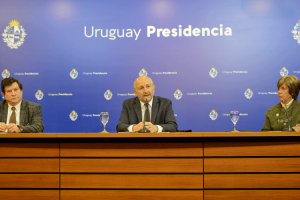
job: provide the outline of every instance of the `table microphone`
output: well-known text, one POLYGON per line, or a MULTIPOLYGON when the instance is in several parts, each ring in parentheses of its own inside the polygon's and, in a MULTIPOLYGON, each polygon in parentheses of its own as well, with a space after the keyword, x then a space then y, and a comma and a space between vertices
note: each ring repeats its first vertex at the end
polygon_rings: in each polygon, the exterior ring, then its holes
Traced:
POLYGON ((285 105, 286 117, 287 115, 288 123, 288 131, 292 131, 290 124, 290 120, 288 115, 286 103, 285 99, 282 99, 282 101, 285 105))
MULTIPOLYGON (((144 123, 144 124, 143 128, 138 131, 138 133, 149 133, 150 131, 145 127, 145 123, 146 115, 145 117, 146 111, 144 115, 144 121, 143 119, 144 123)), ((146 101, 145 99, 145 105, 147 102, 147 97, 145 97, 146 101)), ((148 108, 149 110, 149 107, 148 108)))

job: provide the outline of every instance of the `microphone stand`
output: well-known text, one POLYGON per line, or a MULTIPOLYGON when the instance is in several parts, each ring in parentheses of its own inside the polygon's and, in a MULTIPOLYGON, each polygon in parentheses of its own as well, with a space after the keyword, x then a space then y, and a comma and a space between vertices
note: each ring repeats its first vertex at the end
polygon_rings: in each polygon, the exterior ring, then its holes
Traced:
MULTIPOLYGON (((145 119, 146 117, 144 116, 144 120, 143 121, 144 122, 144 125, 143 128, 138 131, 138 133, 149 133, 150 131, 145 127, 145 119)), ((146 100, 145 103, 147 103, 147 97, 146 97, 146 100)), ((147 109, 149 109, 149 107, 147 109)), ((149 110, 148 111, 149 112, 149 110)), ((144 114, 145 115, 145 114, 144 114)))
POLYGON ((288 131, 291 132, 292 130, 290 124, 290 120, 288 115, 286 103, 285 99, 281 100, 285 103, 285 109, 287 117, 288 123, 288 131))

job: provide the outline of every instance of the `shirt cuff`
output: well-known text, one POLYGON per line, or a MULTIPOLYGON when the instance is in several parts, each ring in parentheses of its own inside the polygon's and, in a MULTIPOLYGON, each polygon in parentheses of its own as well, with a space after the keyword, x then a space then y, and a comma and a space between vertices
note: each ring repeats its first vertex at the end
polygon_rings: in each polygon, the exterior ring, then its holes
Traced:
POLYGON ((159 125, 155 125, 158 127, 158 132, 157 130, 158 133, 162 132, 163 128, 159 125))
POLYGON ((133 125, 131 125, 127 128, 128 132, 133 132, 133 130, 132 129, 135 124, 133 125))

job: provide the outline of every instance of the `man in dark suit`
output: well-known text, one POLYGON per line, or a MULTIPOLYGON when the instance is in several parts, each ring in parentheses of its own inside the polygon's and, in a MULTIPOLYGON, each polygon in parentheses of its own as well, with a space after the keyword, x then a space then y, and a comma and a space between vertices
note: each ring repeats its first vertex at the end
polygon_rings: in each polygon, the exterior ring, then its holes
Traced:
POLYGON ((157 96, 154 96, 155 86, 151 78, 145 76, 141 76, 135 80, 133 84, 134 88, 133 92, 134 92, 137 97, 125 100, 123 103, 123 107, 119 121, 119 122, 116 128, 118 132, 136 132, 142 129, 144 125, 143 121, 146 116, 147 119, 147 109, 149 110, 150 118, 149 122, 145 122, 145 127, 151 132, 176 132, 178 127, 175 118, 171 100, 157 96), (148 103, 148 105, 145 104, 148 103))
POLYGON ((13 133, 25 132, 38 133, 42 133, 44 129, 42 114, 42 109, 40 104, 35 103, 27 101, 22 99, 23 89, 22 84, 15 78, 10 77, 2 80, 1 84, 2 94, 6 99, 0 103, 0 131, 3 132, 5 131, 13 133))

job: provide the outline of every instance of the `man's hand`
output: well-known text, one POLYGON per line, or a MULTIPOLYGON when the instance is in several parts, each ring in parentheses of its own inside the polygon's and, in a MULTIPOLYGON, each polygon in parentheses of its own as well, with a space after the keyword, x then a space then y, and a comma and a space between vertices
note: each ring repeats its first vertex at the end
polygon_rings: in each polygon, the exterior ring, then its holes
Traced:
POLYGON ((7 125, 5 123, 1 122, 0 123, 0 132, 4 132, 7 128, 7 125))
POLYGON ((300 127, 298 123, 296 126, 292 127, 296 132, 300 132, 300 127))
POLYGON ((151 133, 157 132, 158 130, 158 128, 155 124, 154 126, 151 122, 147 122, 146 121, 145 126, 151 133))
POLYGON ((8 125, 7 126, 8 132, 13 133, 17 133, 21 132, 21 131, 17 125, 13 123, 12 123, 8 125))
POLYGON ((136 125, 132 127, 132 131, 135 132, 136 132, 143 128, 144 124, 145 123, 141 122, 136 125))

